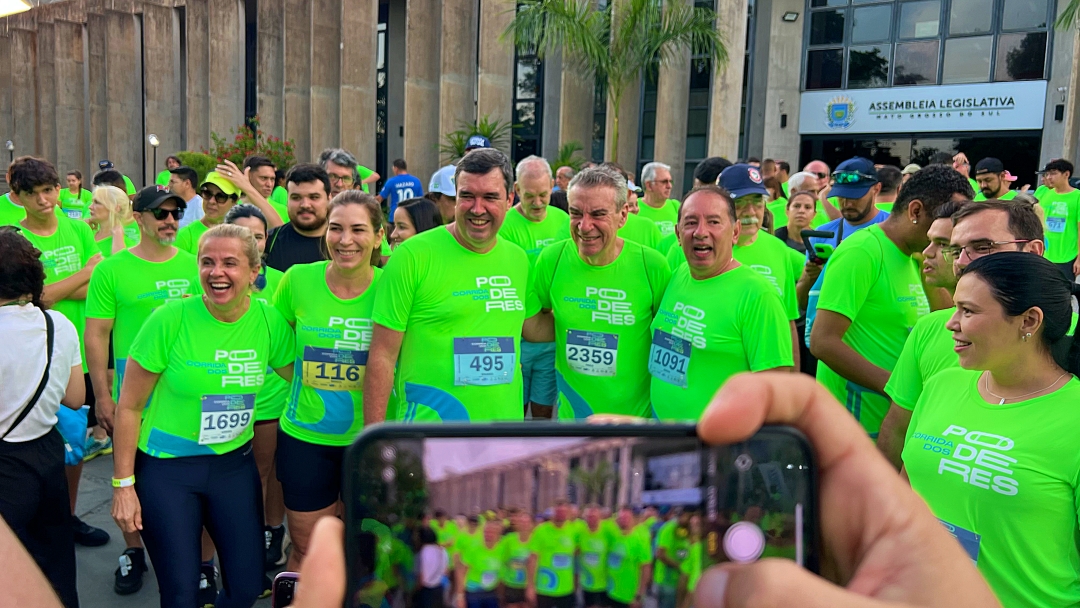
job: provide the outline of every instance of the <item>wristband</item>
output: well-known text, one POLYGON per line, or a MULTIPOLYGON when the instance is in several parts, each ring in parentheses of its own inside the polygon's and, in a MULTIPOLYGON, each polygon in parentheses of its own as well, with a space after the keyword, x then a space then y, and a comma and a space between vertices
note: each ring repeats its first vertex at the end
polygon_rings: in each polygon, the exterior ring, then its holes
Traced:
POLYGON ((132 475, 127 477, 119 479, 115 478, 112 479, 112 486, 115 488, 119 488, 132 487, 135 483, 135 479, 134 475, 132 475))

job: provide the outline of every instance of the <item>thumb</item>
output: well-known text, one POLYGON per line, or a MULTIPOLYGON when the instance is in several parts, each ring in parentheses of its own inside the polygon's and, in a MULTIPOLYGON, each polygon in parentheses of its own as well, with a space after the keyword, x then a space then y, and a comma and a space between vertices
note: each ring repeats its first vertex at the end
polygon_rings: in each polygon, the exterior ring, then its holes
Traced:
POLYGON ((297 608, 337 608, 343 605, 346 587, 344 541, 344 523, 336 517, 327 516, 320 519, 315 525, 309 544, 309 549, 301 566, 293 605, 297 608))
POLYGON ((851 592, 839 587, 785 559, 766 559, 753 564, 743 565, 726 564, 712 568, 703 575, 695 591, 694 608, 882 608, 896 604, 880 602, 851 592))

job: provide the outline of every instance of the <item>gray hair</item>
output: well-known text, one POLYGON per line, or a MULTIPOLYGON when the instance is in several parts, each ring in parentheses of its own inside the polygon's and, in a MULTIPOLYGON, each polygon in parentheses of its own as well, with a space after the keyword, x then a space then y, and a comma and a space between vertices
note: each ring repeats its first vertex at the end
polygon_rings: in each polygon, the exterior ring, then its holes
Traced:
POLYGON ((568 165, 563 165, 556 170, 556 176, 559 172, 563 172, 567 174, 567 179, 572 179, 576 174, 573 168, 568 165))
POLYGON ((520 182, 525 175, 534 175, 541 172, 549 178, 553 175, 550 165, 546 159, 535 155, 531 155, 518 162, 515 171, 516 181, 520 182))
POLYGON ((659 162, 654 161, 646 164, 642 169, 641 176, 643 186, 645 182, 655 181, 657 169, 661 169, 669 171, 672 169, 669 165, 659 162))
POLYGON ((359 182, 359 175, 356 168, 359 163, 356 157, 346 150, 339 148, 328 148, 321 152, 318 163, 323 169, 327 169, 327 164, 332 162, 337 165, 348 168, 352 170, 354 182, 359 182))
POLYGON ((576 188, 588 189, 586 188, 604 187, 613 189, 615 198, 615 210, 620 211, 627 202, 628 188, 625 177, 620 173, 608 167, 598 166, 588 168, 583 170, 572 178, 568 185, 568 193, 576 188))
POLYGON ((817 179, 816 175, 812 173, 804 171, 800 171, 790 176, 787 182, 789 193, 794 193, 800 190, 804 190, 803 184, 810 178, 817 179))
POLYGON ((494 148, 477 148, 467 153, 458 163, 455 171, 454 184, 460 184, 460 176, 462 172, 477 175, 485 175, 495 168, 499 168, 504 181, 505 191, 508 196, 513 190, 513 181, 514 177, 510 162, 506 155, 494 148))

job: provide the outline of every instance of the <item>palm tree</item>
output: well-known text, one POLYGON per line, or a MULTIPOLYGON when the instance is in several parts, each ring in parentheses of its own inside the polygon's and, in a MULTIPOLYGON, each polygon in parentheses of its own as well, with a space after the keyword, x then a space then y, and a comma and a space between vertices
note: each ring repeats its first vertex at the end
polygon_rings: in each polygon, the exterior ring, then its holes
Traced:
POLYGON ((616 475, 610 463, 606 460, 600 460, 593 469, 586 469, 577 467, 570 471, 569 478, 570 483, 581 486, 585 493, 584 502, 600 501, 607 484, 615 481, 616 475))
POLYGON ((511 38, 520 53, 534 53, 541 58, 547 53, 562 50, 564 59, 571 69, 605 79, 613 110, 612 160, 618 163, 619 111, 623 94, 647 66, 669 64, 689 48, 695 54, 706 55, 717 68, 727 62, 727 52, 724 42, 716 27, 716 13, 711 9, 696 7, 688 0, 668 0, 665 7, 663 0, 611 0, 600 10, 595 9, 595 0, 519 0, 515 17, 502 35, 503 39, 511 38))
POLYGON ((553 170, 557 170, 561 167, 566 166, 570 167, 575 173, 580 171, 584 166, 586 162, 586 158, 582 155, 577 153, 583 152, 583 148, 580 142, 576 141, 569 141, 561 146, 551 163, 553 170))
POLYGON ((1080 12, 1080 0, 1069 0, 1069 3, 1055 22, 1055 27, 1062 30, 1072 28, 1080 12))

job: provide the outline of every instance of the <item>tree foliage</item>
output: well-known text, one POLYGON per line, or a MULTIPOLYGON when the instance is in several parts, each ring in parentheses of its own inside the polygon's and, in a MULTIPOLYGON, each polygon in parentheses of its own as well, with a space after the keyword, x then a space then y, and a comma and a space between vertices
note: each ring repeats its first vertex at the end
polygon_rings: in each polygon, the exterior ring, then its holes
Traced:
POLYGON ((608 484, 615 482, 616 474, 610 462, 606 460, 601 460, 591 469, 586 469, 582 467, 577 467, 570 471, 569 478, 570 483, 580 486, 585 491, 584 502, 600 501, 608 484))
POLYGON ((570 167, 575 173, 580 171, 584 167, 587 160, 583 153, 584 149, 580 142, 574 141, 570 141, 561 146, 551 164, 552 169, 556 170, 564 166, 570 167))
POLYGON ((491 141, 492 146, 510 156, 512 152, 509 147, 512 139, 512 131, 515 125, 495 119, 491 119, 488 115, 484 115, 475 122, 459 121, 457 129, 443 136, 443 142, 439 147, 440 154, 444 162, 448 164, 455 163, 465 154, 465 148, 470 135, 482 135, 491 141))

